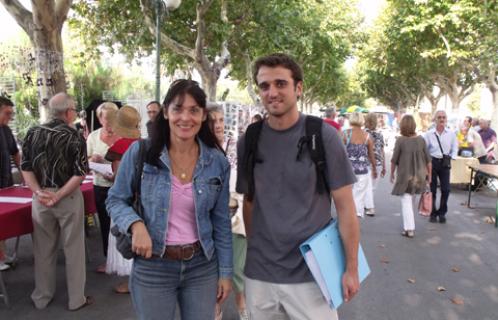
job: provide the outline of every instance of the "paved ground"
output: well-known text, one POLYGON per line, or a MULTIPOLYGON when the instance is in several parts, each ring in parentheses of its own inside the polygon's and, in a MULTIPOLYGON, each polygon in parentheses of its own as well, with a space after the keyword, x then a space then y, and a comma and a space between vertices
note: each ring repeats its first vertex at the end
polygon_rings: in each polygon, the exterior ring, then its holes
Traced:
MULTIPOLYGON (((377 216, 361 219, 362 243, 373 273, 365 281, 360 293, 352 302, 341 307, 339 311, 341 319, 398 320, 402 319, 425 320, 494 320, 498 319, 498 229, 485 222, 485 217, 495 214, 496 194, 491 192, 479 192, 473 196, 473 202, 478 208, 470 209, 461 205, 466 199, 466 191, 454 189, 450 197, 450 210, 447 224, 431 224, 421 216, 416 217, 416 235, 414 239, 401 238, 400 199, 390 195, 390 185, 385 178, 381 183, 376 195, 377 216), (444 287, 446 291, 438 291, 438 287, 444 287)), ((112 292, 112 286, 119 282, 120 278, 97 274, 92 271, 102 261, 99 236, 97 230, 92 230, 88 241, 92 260, 88 264, 87 292, 96 298, 96 304, 76 312, 66 311, 65 283, 62 252, 59 261, 58 291, 53 302, 47 309, 40 311, 34 309, 29 298, 33 285, 33 266, 30 237, 26 236, 22 238, 19 264, 15 270, 2 272, 12 300, 12 307, 9 311, 0 301, 0 319, 118 319, 123 320, 135 318, 128 295, 117 295, 112 292)), ((225 305, 225 320, 237 319, 233 297, 225 305)), ((14 241, 10 240, 7 246, 12 247, 14 241)))

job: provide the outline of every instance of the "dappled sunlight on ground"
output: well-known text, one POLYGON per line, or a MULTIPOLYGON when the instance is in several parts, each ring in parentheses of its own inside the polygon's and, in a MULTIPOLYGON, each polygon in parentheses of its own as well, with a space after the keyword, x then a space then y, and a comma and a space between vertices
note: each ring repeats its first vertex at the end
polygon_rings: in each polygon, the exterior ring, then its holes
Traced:
POLYGON ((460 239, 469 239, 478 241, 482 241, 483 239, 483 238, 475 234, 464 232, 463 233, 459 233, 455 234, 455 238, 460 239))
POLYGON ((428 238, 425 240, 428 244, 435 245, 436 245, 441 243, 441 237, 437 236, 433 236, 433 237, 428 238))
POLYGON ((495 285, 490 285, 490 286, 483 288, 483 290, 489 297, 492 301, 498 304, 498 287, 495 285))
POLYGON ((471 262, 477 265, 482 265, 483 263, 479 255, 478 255, 474 253, 472 254, 467 258, 471 261, 471 262))

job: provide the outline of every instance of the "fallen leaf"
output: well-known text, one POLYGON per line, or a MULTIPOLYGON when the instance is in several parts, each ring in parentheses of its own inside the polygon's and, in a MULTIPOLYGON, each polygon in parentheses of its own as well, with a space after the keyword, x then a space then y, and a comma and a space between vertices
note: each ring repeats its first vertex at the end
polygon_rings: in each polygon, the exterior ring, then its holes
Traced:
POLYGON ((415 279, 416 278, 408 278, 407 281, 412 284, 414 284, 416 282, 415 279))
POLYGON ((464 299, 460 296, 455 296, 449 300, 453 301, 451 302, 457 305, 464 305, 464 299))
POLYGON ((459 268, 455 266, 455 267, 452 268, 451 271, 456 272, 460 272, 460 268, 459 268))
POLYGON ((447 291, 445 287, 441 286, 438 286, 437 288, 437 292, 438 291, 440 292, 447 291))
POLYGON ((390 262, 388 258, 389 257, 383 256, 380 261, 381 261, 381 263, 389 264, 388 263, 390 262))
POLYGON ((387 247, 384 245, 386 244, 379 244, 378 247, 383 248, 387 247))

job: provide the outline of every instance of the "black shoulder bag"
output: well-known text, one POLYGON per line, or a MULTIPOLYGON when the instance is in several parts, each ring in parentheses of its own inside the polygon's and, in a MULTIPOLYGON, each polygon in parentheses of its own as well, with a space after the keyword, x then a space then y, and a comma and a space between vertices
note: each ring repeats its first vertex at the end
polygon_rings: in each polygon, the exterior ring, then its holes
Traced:
POLYGON ((442 167, 444 168, 451 169, 451 156, 449 155, 444 154, 440 141, 440 140, 436 132, 435 131, 435 135, 437 139, 442 155, 442 167))
MULTIPOLYGON (((134 194, 132 202, 132 206, 139 217, 143 218, 143 208, 141 202, 141 179, 146 152, 145 144, 145 140, 139 140, 139 148, 137 161, 135 164, 135 174, 133 178, 133 188, 134 194)), ((114 225, 110 231, 112 235, 116 238, 116 247, 117 249, 125 259, 132 259, 136 256, 132 249, 132 236, 130 232, 122 233, 119 229, 117 225, 114 225)))

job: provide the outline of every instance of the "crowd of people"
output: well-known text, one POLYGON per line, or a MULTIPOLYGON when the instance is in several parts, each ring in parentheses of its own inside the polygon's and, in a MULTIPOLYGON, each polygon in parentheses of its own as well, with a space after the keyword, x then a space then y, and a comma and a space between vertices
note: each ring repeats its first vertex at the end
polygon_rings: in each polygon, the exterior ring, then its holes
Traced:
MULTIPOLYGON (((29 129, 20 153, 8 125, 13 113, 13 102, 0 96, 0 133, 1 153, 0 188, 13 185, 10 169, 11 158, 20 169, 25 183, 33 192, 32 216, 35 287, 31 297, 36 308, 43 309, 50 304, 55 294, 56 260, 59 244, 64 249, 69 309, 75 311, 94 303, 93 298, 85 294, 86 276, 83 199, 79 186, 94 163, 108 167, 108 171, 93 170, 93 187, 105 262, 97 267, 97 272, 124 276, 114 289, 116 293, 130 294, 138 319, 174 319, 177 305, 182 319, 222 319, 221 306, 233 289, 240 319, 338 319, 337 313, 324 299, 299 250, 299 245, 337 218, 345 254, 346 267, 342 279, 344 301, 351 301, 359 290, 358 267, 359 225, 364 216, 376 216, 374 194, 380 179, 386 175, 388 156, 376 114, 351 113, 345 121, 336 121, 334 108, 326 109, 325 119, 313 128, 316 118, 298 112, 298 102, 303 92, 303 71, 293 58, 284 54, 273 54, 256 59, 253 77, 266 112, 265 117, 255 117, 239 141, 225 134, 223 108, 207 102, 206 94, 195 81, 183 79, 172 82, 163 102, 153 101, 147 104, 147 139, 140 139, 140 115, 134 107, 105 102, 95 110, 101 127, 89 134, 84 121, 74 126, 77 113, 75 99, 64 93, 55 94, 49 101, 50 121, 29 129), (116 239, 109 230, 114 226, 130 238, 134 259, 126 260, 117 249, 116 239), (320 156, 326 160, 319 165, 316 159, 316 144, 321 146, 320 156)), ((402 236, 415 237, 414 197, 429 189, 433 193, 429 222, 446 223, 448 208, 451 158, 475 156, 482 163, 493 163, 496 150, 496 134, 485 120, 480 121, 478 129, 472 127, 473 120, 467 116, 457 132, 448 129, 446 112, 436 111, 432 129, 420 135, 413 115, 406 114, 399 120, 399 132, 390 161, 390 178, 393 195, 400 197, 402 236)), ((6 260, 0 241, 0 261, 6 260)), ((0 270, 9 266, 0 262, 0 270)))

